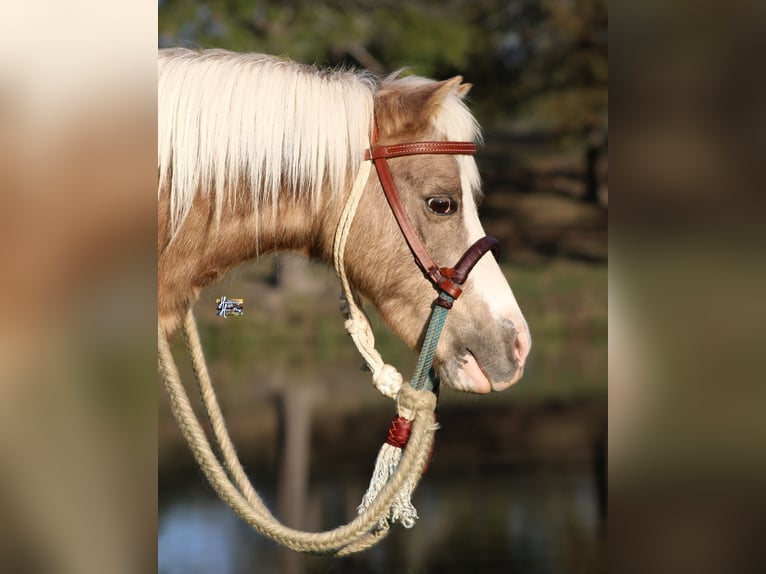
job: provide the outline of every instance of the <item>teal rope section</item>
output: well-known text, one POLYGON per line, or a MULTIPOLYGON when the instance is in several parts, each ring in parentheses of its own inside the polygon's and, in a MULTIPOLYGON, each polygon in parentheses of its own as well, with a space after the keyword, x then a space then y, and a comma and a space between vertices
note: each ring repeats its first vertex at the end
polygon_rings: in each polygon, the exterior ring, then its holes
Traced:
MULTIPOLYGON (((417 390, 434 390, 434 378, 431 368, 434 356, 439 340, 449 309, 435 303, 425 336, 422 348, 411 382, 412 386, 417 390)), ((440 292, 439 297, 443 300, 451 304, 454 300, 451 296, 444 292, 440 292)))

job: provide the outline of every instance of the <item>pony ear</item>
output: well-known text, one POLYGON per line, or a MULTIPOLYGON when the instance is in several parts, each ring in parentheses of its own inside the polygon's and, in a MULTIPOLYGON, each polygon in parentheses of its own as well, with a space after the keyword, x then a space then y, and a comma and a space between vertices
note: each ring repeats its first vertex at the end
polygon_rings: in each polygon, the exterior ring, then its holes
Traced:
POLYGON ((463 76, 457 76, 443 81, 422 83, 414 86, 405 82, 399 83, 396 78, 376 95, 376 115, 381 136, 404 132, 413 132, 426 128, 445 100, 453 92, 461 98, 470 90, 471 84, 462 84, 463 76))
POLYGON ((459 96, 463 77, 459 75, 449 79, 439 82, 435 82, 432 87, 433 91, 427 99, 422 109, 427 117, 431 117, 442 103, 454 89, 456 90, 459 96))

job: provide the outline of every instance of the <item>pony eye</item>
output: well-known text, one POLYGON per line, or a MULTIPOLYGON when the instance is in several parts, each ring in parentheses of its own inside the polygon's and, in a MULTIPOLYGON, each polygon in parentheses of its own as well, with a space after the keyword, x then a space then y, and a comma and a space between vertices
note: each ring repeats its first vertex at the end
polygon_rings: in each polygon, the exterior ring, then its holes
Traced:
POLYGON ((448 197, 432 197, 427 200, 427 207, 434 213, 438 215, 449 215, 455 213, 457 210, 457 203, 448 197))

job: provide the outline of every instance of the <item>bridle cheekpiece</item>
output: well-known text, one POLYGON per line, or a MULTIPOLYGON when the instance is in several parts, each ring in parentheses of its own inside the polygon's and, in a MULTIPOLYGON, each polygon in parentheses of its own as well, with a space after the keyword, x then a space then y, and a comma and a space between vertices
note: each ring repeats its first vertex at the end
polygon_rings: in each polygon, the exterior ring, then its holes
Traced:
POLYGON ((377 125, 375 127, 371 145, 365 152, 364 160, 372 160, 375 167, 386 198, 399 227, 418 265, 440 293, 446 293, 449 297, 437 297, 436 304, 449 309, 462 292, 462 287, 470 272, 482 256, 491 250, 496 251, 499 246, 499 241, 491 237, 484 237, 475 242, 461 257, 454 267, 439 267, 433 260, 421 240, 401 201, 388 165, 387 159, 405 156, 429 154, 472 155, 476 153, 476 146, 473 142, 455 141, 425 141, 386 145, 376 145, 377 135, 377 125))

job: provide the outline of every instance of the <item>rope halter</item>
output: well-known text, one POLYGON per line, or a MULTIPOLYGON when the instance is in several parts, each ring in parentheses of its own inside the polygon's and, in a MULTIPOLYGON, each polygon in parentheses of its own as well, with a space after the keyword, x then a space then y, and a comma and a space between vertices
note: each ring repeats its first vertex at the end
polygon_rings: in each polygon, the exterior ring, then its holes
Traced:
MULTIPOLYGON (((341 280, 347 305, 348 317, 346 328, 373 374, 373 382, 382 394, 397 399, 398 413, 391 421, 385 442, 379 451, 370 484, 358 511, 363 514, 373 506, 386 485, 390 483, 400 465, 402 450, 408 443, 416 410, 411 406, 413 393, 433 397, 433 421, 436 429, 436 394, 438 390, 438 380, 431 369, 437 346, 446 317, 454 302, 462 294, 462 287, 470 272, 485 253, 498 248, 499 242, 491 237, 483 237, 470 246, 453 267, 439 267, 431 257, 420 238, 400 199, 387 160, 396 157, 425 154, 475 154, 476 146, 471 142, 442 142, 428 141, 389 145, 375 145, 378 131, 375 126, 371 145, 365 153, 365 162, 360 169, 338 225, 334 250, 336 270, 341 280), (369 322, 348 282, 343 262, 345 246, 356 209, 369 177, 370 159, 374 165, 386 199, 416 263, 438 292, 427 328, 423 344, 410 385, 402 385, 403 378, 393 366, 384 363, 374 346, 374 338, 369 322)), ((431 450, 424 466, 406 481, 393 501, 388 514, 378 524, 379 532, 387 532, 391 523, 398 522, 408 528, 413 526, 418 515, 411 501, 411 495, 432 456, 431 450)))

